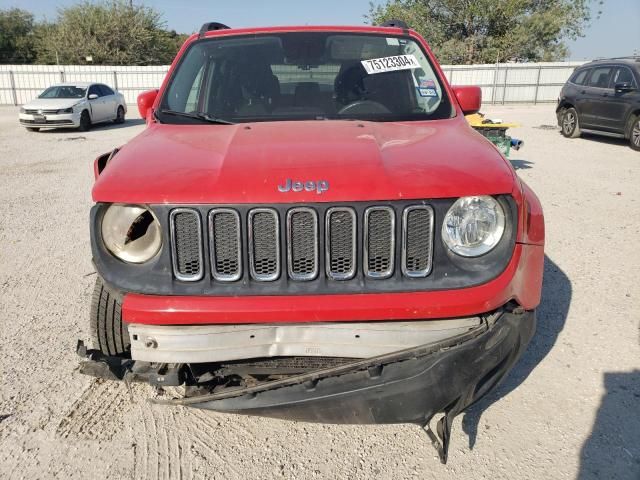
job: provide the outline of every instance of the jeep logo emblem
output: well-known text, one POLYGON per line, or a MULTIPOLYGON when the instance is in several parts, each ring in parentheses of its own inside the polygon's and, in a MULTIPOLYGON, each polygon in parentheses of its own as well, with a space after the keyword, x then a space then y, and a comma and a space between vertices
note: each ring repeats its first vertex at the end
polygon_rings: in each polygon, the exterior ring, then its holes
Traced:
POLYGON ((329 190, 329 182, 324 180, 312 181, 296 181, 289 179, 287 179, 284 185, 278 185, 278 191, 285 193, 290 191, 297 192, 305 191, 310 192, 315 191, 319 195, 329 190))

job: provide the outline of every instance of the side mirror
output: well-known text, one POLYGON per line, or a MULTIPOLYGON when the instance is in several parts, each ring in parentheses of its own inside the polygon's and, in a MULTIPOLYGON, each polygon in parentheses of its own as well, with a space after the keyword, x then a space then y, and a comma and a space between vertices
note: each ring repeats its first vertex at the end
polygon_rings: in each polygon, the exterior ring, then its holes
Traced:
POLYGON ((89 93, 88 98, 89 100, 93 100, 98 98, 98 95, 94 93, 90 94, 89 93))
POLYGON ((635 90, 630 82, 625 82, 623 83, 616 83, 615 86, 615 90, 617 93, 621 93, 628 92, 635 90))
POLYGON ((149 90, 142 93, 137 97, 137 102, 138 110, 140 114, 141 118, 146 119, 149 112, 155 101, 158 94, 158 89, 152 89, 154 90, 149 90))
POLYGON ((453 86, 452 89, 462 110, 464 115, 467 115, 476 113, 480 110, 481 106, 482 92, 480 87, 474 86, 453 86))

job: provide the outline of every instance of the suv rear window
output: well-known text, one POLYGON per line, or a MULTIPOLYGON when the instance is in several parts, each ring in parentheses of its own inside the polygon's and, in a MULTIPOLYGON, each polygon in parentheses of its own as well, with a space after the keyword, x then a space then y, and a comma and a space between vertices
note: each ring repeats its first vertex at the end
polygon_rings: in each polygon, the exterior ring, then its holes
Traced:
POLYGON ((630 69, 626 67, 622 66, 617 68, 614 74, 613 80, 612 84, 628 83, 635 87, 635 82, 634 77, 630 69))
POLYGON ((357 119, 375 121, 425 120, 451 117, 455 113, 441 81, 420 45, 411 38, 336 32, 291 32, 203 39, 192 44, 183 56, 171 78, 161 102, 159 117, 164 123, 193 123, 194 119, 185 118, 174 113, 202 115, 233 122, 331 119, 357 119), (162 110, 174 112, 163 114, 162 110))
POLYGON ((574 73, 570 80, 573 83, 577 85, 583 85, 587 75, 590 70, 591 69, 583 69, 574 73))

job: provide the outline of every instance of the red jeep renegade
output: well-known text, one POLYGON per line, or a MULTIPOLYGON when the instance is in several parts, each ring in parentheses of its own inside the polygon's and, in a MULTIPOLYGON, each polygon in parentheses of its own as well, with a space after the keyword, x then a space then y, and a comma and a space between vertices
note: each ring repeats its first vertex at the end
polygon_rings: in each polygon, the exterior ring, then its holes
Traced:
POLYGON ((185 396, 163 402, 213 410, 326 423, 414 423, 425 427, 445 461, 452 419, 494 387, 518 360, 535 331, 535 309, 540 300, 543 266, 544 221, 539 201, 495 147, 469 127, 463 115, 479 110, 481 93, 478 87, 450 87, 424 39, 400 22, 373 27, 291 27, 235 29, 209 22, 183 45, 160 89, 143 93, 137 101, 147 129, 125 145, 96 159, 91 218, 91 243, 97 278, 90 319, 95 350, 79 345, 84 373, 113 379, 145 381, 157 386, 185 385, 185 396), (432 417, 441 414, 436 434, 428 427, 432 417))

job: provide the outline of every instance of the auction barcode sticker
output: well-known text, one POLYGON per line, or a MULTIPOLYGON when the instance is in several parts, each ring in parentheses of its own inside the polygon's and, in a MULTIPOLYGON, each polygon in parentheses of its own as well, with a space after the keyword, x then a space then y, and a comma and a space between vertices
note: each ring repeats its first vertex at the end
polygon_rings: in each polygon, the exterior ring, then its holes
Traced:
POLYGON ((392 71, 420 68, 420 64, 412 53, 407 55, 402 55, 364 60, 360 61, 368 74, 382 73, 392 71))

